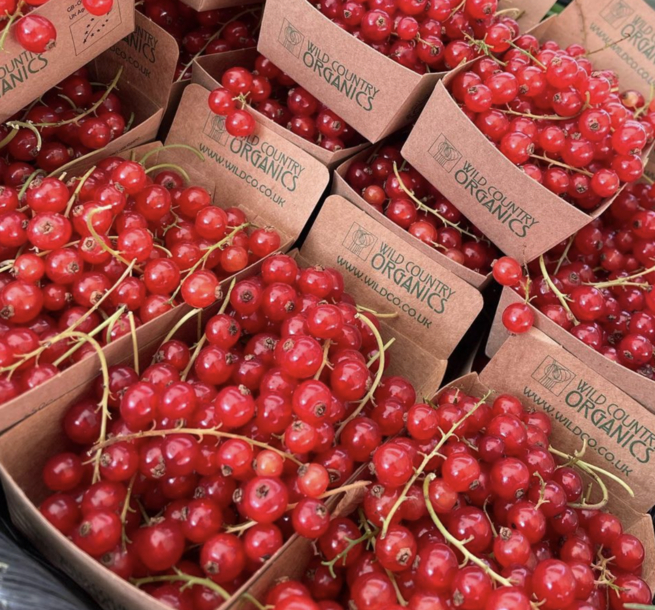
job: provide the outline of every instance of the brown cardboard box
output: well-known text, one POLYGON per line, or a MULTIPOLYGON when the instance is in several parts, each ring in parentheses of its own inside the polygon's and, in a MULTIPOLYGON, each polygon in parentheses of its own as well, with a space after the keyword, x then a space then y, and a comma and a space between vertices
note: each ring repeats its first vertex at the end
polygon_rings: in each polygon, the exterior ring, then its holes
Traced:
MULTIPOLYGON (((260 226, 274 226, 282 237, 281 251, 289 250, 299 235, 325 188, 328 180, 328 172, 319 162, 301 151, 290 151, 290 144, 284 140, 288 154, 294 154, 304 173, 301 179, 297 179, 297 190, 289 195, 282 205, 273 205, 265 195, 255 196, 251 191, 251 186, 244 180, 236 180, 227 188, 228 176, 234 176, 208 159, 202 164, 194 154, 186 150, 175 149, 159 152, 149 157, 147 166, 151 167, 163 162, 174 163, 186 169, 191 178, 193 184, 204 186, 213 196, 215 204, 227 207, 235 205, 245 210, 250 221, 260 226)), ((0 432, 49 405, 59 398, 62 393, 98 370, 98 356, 91 356, 65 370, 46 383, 0 406, 0 432)), ((186 305, 182 305, 137 329, 137 337, 142 344, 147 343, 151 338, 160 336, 170 328, 189 310, 186 305)), ((108 346, 105 351, 110 364, 114 363, 131 349, 131 337, 125 336, 108 346)), ((156 146, 150 145, 122 152, 121 156, 138 160, 156 146)), ((93 163, 87 160, 76 168, 70 175, 82 175, 93 163)), ((252 266, 240 274, 252 272, 252 266)), ((222 282, 223 287, 229 284, 229 279, 222 282)), ((169 144, 175 141, 169 138, 169 144)))
POLYGON ((12 31, 8 36, 0 56, 0 122, 3 122, 73 72, 89 62, 134 29, 134 0, 115 0, 111 10, 106 16, 96 17, 86 11, 79 0, 51 0, 34 10, 31 14, 43 16, 52 22, 58 33, 55 47, 40 55, 23 50, 12 31))
MULTIPOLYGON (((376 142, 386 135, 415 120, 437 82, 446 73, 431 73, 421 76, 377 52, 332 22, 306 0, 267 0, 258 46, 258 50, 334 111, 371 142, 376 142)), ((514 0, 509 3, 501 3, 501 8, 516 8, 523 11, 519 20, 523 30, 535 26, 553 4, 552 0, 514 0)))
MULTIPOLYGON (((474 288, 405 246, 403 256, 396 249, 404 244, 360 210, 342 198, 333 196, 328 198, 298 257, 304 263, 332 265, 343 272, 346 289, 359 303, 380 311, 401 310, 396 319, 382 321, 382 338, 397 337, 388 352, 391 356, 389 374, 405 374, 414 382, 420 395, 432 396, 439 385, 447 356, 481 307, 481 297, 474 288), (411 269, 421 269, 421 274, 414 275, 411 269), (388 298, 392 289, 399 297, 388 298), (358 261, 358 270, 349 260, 358 261), (384 264, 374 262, 377 256, 384 264)), ((43 554, 78 582, 107 610, 164 610, 164 606, 117 577, 81 551, 47 523, 36 507, 47 495, 39 476, 45 460, 64 446, 61 422, 69 405, 89 391, 98 366, 84 378, 79 377, 48 406, 0 437, 0 473, 14 524, 30 538, 43 554)), ((286 558, 295 556, 297 564, 299 548, 308 557, 308 541, 293 537, 253 579, 249 580, 221 610, 238 606, 240 593, 256 591, 256 583, 262 573, 280 574, 288 569, 286 558)), ((159 333, 141 334, 144 346, 140 351, 142 368, 150 361, 167 329, 161 329, 159 333)), ((191 319, 180 333, 189 340, 195 335, 196 323, 191 319)), ((129 362, 131 357, 124 352, 115 361, 129 362)))
MULTIPOLYGON (((650 410, 655 414, 655 382, 610 360, 592 348, 586 345, 551 320, 535 308, 531 306, 535 315, 535 321, 534 326, 556 341, 565 349, 650 410)), ((486 349, 486 354, 492 357, 511 336, 502 323, 502 313, 509 304, 524 301, 519 295, 509 288, 504 288, 493 323, 486 349)))
POLYGON ((260 2, 262 0, 183 0, 184 3, 197 11, 204 11, 223 8, 253 4, 260 2))
POLYGON ((413 236, 407 231, 397 225, 384 215, 375 209, 369 204, 347 183, 345 178, 352 162, 368 159, 374 152, 377 147, 370 147, 357 154, 340 165, 333 174, 332 193, 344 197, 365 211, 388 229, 431 258, 437 263, 478 289, 483 289, 489 282, 491 278, 491 273, 484 275, 459 264, 442 254, 438 249, 430 247, 413 236))
MULTIPOLYGON (((194 61, 192 76, 193 83, 197 83, 210 90, 220 87, 221 76, 226 69, 236 66, 253 69, 255 59, 259 54, 256 49, 248 49, 200 57, 194 61)), ((332 169, 349 157, 367 146, 365 142, 361 144, 335 152, 331 152, 297 135, 263 115, 253 108, 249 111, 263 124, 272 131, 284 137, 303 150, 320 160, 328 169, 332 169)))
MULTIPOLYGON (((571 205, 529 177, 506 158, 471 122, 459 108, 445 87, 452 79, 452 74, 436 87, 403 148, 403 156, 450 200, 505 253, 523 262, 531 261, 587 224, 609 206, 609 200, 590 215, 571 205)), ((598 0, 576 0, 558 16, 542 24, 533 32, 542 41, 552 39, 564 47, 573 42, 585 44, 592 52, 631 33, 632 38, 591 56, 595 67, 614 69, 620 77, 621 90, 636 88, 647 97, 654 74, 651 62, 645 51, 647 33, 655 29, 655 11, 640 0, 609 0, 599 9, 598 0), (616 18, 616 10, 624 16, 616 18)))

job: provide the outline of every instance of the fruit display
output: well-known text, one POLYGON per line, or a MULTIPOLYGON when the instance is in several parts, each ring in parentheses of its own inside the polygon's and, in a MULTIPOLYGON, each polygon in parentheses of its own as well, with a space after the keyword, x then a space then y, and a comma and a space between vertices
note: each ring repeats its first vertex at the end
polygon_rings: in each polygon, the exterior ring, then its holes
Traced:
POLYGON ((438 251, 453 261, 483 275, 489 273, 492 264, 499 255, 498 251, 461 213, 409 164, 403 158, 400 151, 401 146, 397 142, 374 149, 366 159, 351 162, 345 175, 346 182, 372 207, 422 242, 438 251))
POLYGON ((279 249, 282 239, 274 228, 253 227, 242 210, 236 207, 224 209, 211 205, 212 198, 205 188, 185 184, 184 178, 173 170, 151 172, 144 166, 152 152, 146 154, 138 162, 110 156, 70 185, 54 177, 35 177, 19 190, 11 186, 1 187, 0 244, 3 250, 2 285, 0 292, 0 315, 2 319, 0 400, 2 404, 52 378, 58 371, 182 303, 198 309, 209 306, 221 295, 219 282, 279 249))

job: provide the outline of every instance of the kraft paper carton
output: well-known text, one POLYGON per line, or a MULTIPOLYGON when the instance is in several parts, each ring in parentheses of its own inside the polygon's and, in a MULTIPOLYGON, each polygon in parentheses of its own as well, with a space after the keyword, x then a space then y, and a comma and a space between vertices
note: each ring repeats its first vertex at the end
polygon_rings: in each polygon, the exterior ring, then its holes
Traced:
POLYGON ((187 5, 199 12, 204 11, 223 8, 253 4, 257 4, 261 0, 183 0, 187 5))
MULTIPOLYGON (((655 382, 639 374, 611 361, 601 354, 583 343, 551 320, 535 308, 531 306, 535 315, 535 322, 534 326, 557 342, 565 349, 623 391, 632 397, 655 414, 655 382)), ((487 355, 493 356, 507 340, 511 336, 502 323, 502 313, 509 304, 524 301, 519 295, 509 288, 504 288, 493 323, 486 349, 487 355)))
POLYGON ((430 247, 413 236, 393 222, 366 202, 346 181, 346 175, 351 164, 356 161, 366 160, 375 153, 376 147, 370 147, 357 154, 340 165, 333 174, 332 193, 342 196, 365 211, 388 229, 431 258, 440 265, 444 267, 476 288, 482 289, 490 282, 491 274, 483 275, 453 261, 441 253, 438 249, 430 247))
POLYGON ((103 16, 93 16, 84 9, 80 0, 50 0, 30 13, 47 18, 56 27, 57 37, 55 47, 39 55, 22 49, 12 31, 6 38, 3 50, 0 54, 0 123, 5 121, 66 77, 89 62, 134 29, 134 0, 115 0, 111 11, 103 16))
MULTIPOLYGON (((437 85, 402 150, 403 156, 450 200, 504 252, 522 262, 529 262, 581 228, 607 208, 611 200, 605 202, 590 215, 568 203, 529 177, 506 158, 467 118, 447 91, 446 86, 452 79, 453 73, 437 85)), ((592 52, 611 44, 607 49, 593 54, 590 58, 597 69, 614 69, 619 74, 621 91, 635 87, 648 99, 655 72, 647 52, 650 34, 655 28, 655 11, 640 0, 575 0, 559 15, 538 26, 533 32, 541 41, 554 40, 564 47, 574 42, 582 43, 592 52), (631 36, 626 40, 612 45, 626 36, 631 36)))
MULTIPOLYGON (((481 307, 481 297, 474 288, 405 246, 402 257, 396 249, 404 245, 356 207, 340 197, 329 197, 301 252, 296 254, 302 264, 333 265, 343 273, 346 290, 362 305, 383 312, 397 309, 400 314, 396 319, 383 319, 381 333, 385 341, 394 336, 397 340, 389 347, 390 361, 389 374, 406 374, 415 383, 420 395, 432 396, 438 387, 448 355, 481 307), (460 303, 469 305, 463 312, 458 310, 460 303), (357 272, 351 260, 359 262, 357 272)), ((69 406, 88 392, 98 371, 97 365, 83 377, 79 376, 44 409, 19 424, 0 438, 0 475, 8 501, 13 522, 51 562, 57 565, 85 588, 105 610, 164 610, 165 606, 116 576, 74 546, 72 542, 51 527, 38 511, 37 506, 47 495, 40 476, 43 465, 53 454, 65 448, 61 422, 69 406)), ((289 575, 289 558, 310 558, 309 541, 294 537, 219 610, 242 607, 241 592, 259 592, 258 583, 264 575, 289 575)), ((158 333, 139 336, 141 367, 147 366, 171 324, 158 333)), ((350 494, 333 509, 333 516, 350 509, 361 501, 361 495, 350 494)), ((190 320, 177 336, 194 342, 197 329, 196 320, 190 320)), ((113 362, 132 362, 128 350, 124 350, 113 362)), ((362 476, 363 468, 353 475, 353 480, 362 476)))
MULTIPOLYGON (((267 0, 258 46, 258 50, 334 111, 371 142, 376 142, 386 135, 415 120, 437 82, 445 73, 429 73, 421 76, 374 50, 332 22, 307 0, 267 0)), ((500 8, 516 8, 516 14, 523 30, 530 28, 540 21, 552 4, 552 0, 515 0, 508 4, 501 2, 500 8)))
MULTIPOLYGON (((209 55, 198 58, 194 61, 192 73, 192 81, 210 90, 221 86, 220 82, 222 75, 226 69, 236 66, 253 69, 255 60, 259 53, 254 49, 246 49, 213 55, 209 55)), ((258 121, 272 131, 284 137, 303 150, 320 160, 328 169, 332 169, 349 157, 367 146, 365 142, 358 145, 349 147, 339 151, 331 152, 299 136, 260 113, 252 107, 248 110, 256 117, 258 121)))

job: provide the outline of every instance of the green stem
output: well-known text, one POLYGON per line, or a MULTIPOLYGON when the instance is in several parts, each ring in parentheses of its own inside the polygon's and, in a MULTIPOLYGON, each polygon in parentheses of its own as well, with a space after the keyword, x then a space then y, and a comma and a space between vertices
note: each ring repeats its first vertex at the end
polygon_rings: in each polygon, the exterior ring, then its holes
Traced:
POLYGON ((205 158, 203 154, 197 149, 189 145, 183 144, 168 144, 154 149, 145 154, 138 162, 141 165, 145 167, 147 161, 153 154, 157 154, 162 152, 166 150, 175 149, 181 149, 188 150, 194 153, 199 159, 199 160, 204 162, 205 158))
POLYGON ((550 289, 556 296, 574 324, 577 325, 580 323, 573 314, 566 300, 566 296, 559 290, 552 280, 548 273, 543 255, 541 255, 539 259, 540 269, 544 278, 550 289))

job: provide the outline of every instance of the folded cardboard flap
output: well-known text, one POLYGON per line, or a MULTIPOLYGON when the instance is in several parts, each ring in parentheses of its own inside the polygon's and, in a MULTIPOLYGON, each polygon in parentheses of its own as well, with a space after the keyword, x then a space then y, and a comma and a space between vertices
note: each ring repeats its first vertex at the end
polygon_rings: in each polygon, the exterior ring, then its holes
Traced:
POLYGON ((3 122, 76 70, 85 65, 115 42, 134 29, 134 0, 116 0, 108 14, 101 16, 94 16, 87 12, 77 0, 52 0, 35 8, 30 14, 47 18, 58 32, 55 47, 41 54, 32 53, 23 49, 13 33, 6 37, 3 50, 0 54, 0 88, 1 92, 0 122, 3 122))
MULTIPOLYGON (((655 382, 640 374, 610 360, 592 348, 583 343, 566 330, 551 320, 537 309, 532 306, 535 316, 535 327, 550 337, 572 354, 652 412, 655 413, 655 382)), ((508 288, 504 288, 495 315, 486 349, 487 355, 491 357, 497 352, 505 341, 511 336, 502 323, 502 314, 506 307, 512 303, 524 301, 517 293, 508 288)))
POLYGON ((478 290, 453 274, 344 198, 332 194, 325 202, 302 247, 302 255, 315 263, 336 268, 343 273, 349 291, 357 301, 368 302, 380 313, 396 312, 399 316, 388 321, 393 328, 427 351, 445 361, 482 309, 482 297, 478 290))
POLYGON ((197 11, 202 12, 210 10, 242 6, 244 5, 257 4, 261 0, 183 0, 184 4, 185 4, 197 11))
POLYGON ((396 224, 365 201, 346 181, 346 176, 349 168, 353 162, 366 160, 375 153, 376 147, 371 146, 358 153, 340 165, 333 175, 332 194, 341 196, 357 206, 381 223, 384 227, 409 243, 414 247, 462 279, 476 288, 483 289, 491 279, 491 273, 483 275, 456 262, 444 255, 437 249, 429 246, 413 236, 407 231, 396 224))
MULTIPOLYGON (((194 60, 192 72, 192 82, 201 85, 207 89, 212 90, 220 86, 222 74, 229 68, 237 66, 253 70, 255 60, 259 53, 256 49, 246 49, 217 54, 203 56, 194 60)), ((284 137, 319 160, 330 169, 334 168, 345 159, 368 145, 366 142, 337 151, 332 152, 299 136, 260 113, 252 107, 251 112, 257 117, 257 121, 276 133, 284 137)))
POLYGON ((208 106, 208 90, 193 83, 185 89, 178 111, 165 144, 184 144, 198 149, 205 157, 204 163, 199 163, 191 152, 180 149, 163 150, 158 157, 161 161, 174 163, 184 160, 192 163, 191 175, 204 185, 213 185, 215 203, 226 206, 247 206, 258 211, 274 227, 295 238, 300 234, 329 181, 329 172, 318 160, 258 122, 254 134, 246 138, 234 138, 225 130, 225 118, 212 113, 208 106))

